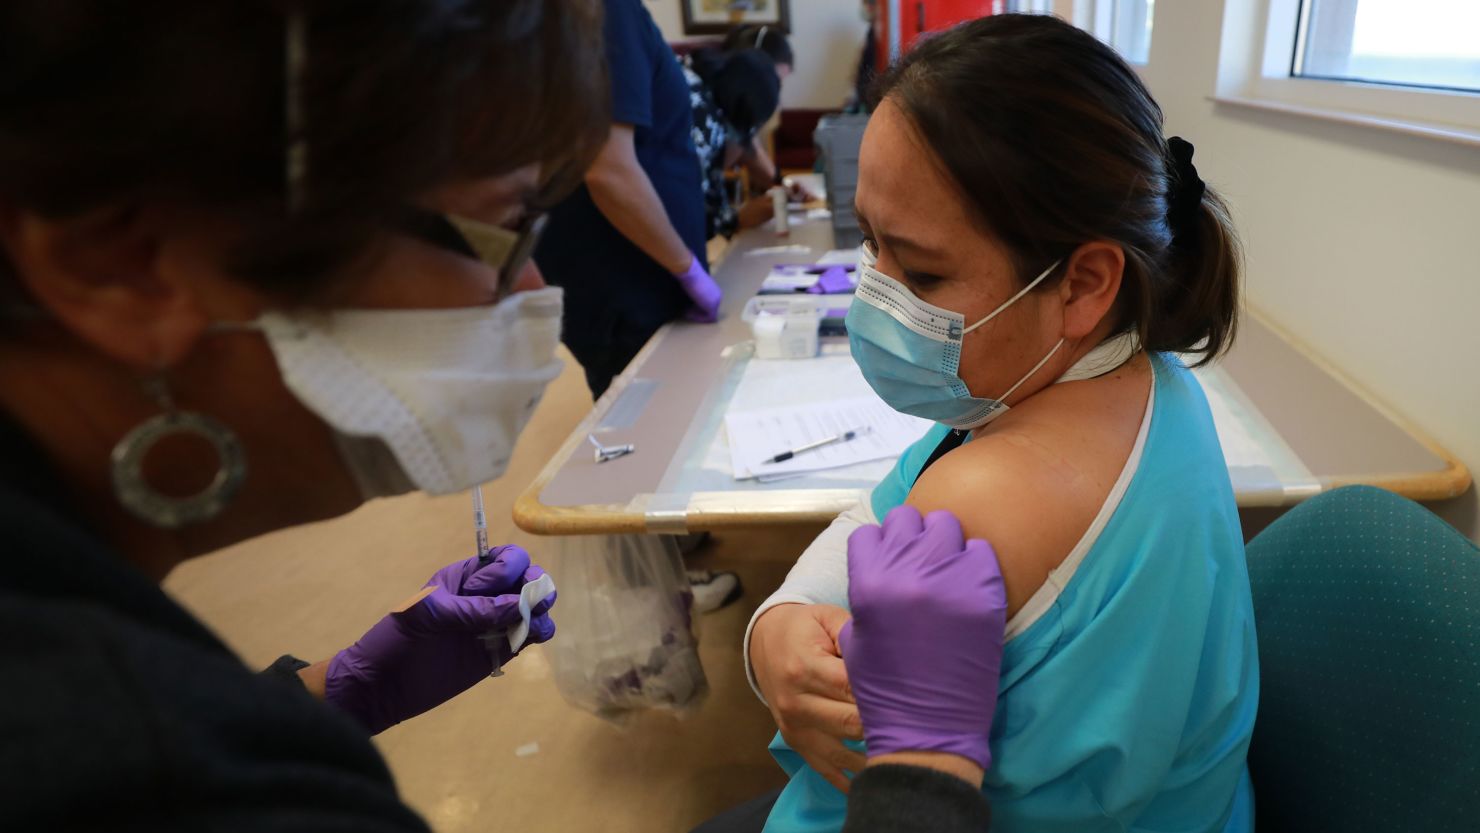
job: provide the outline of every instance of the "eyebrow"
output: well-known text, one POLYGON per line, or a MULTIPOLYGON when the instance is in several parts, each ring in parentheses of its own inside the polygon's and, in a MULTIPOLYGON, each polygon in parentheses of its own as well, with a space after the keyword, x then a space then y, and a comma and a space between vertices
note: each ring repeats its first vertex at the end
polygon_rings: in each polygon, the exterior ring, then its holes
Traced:
MULTIPOLYGON (((937 253, 935 249, 907 236, 889 233, 878 233, 876 236, 884 241, 893 249, 900 249, 911 250, 922 255, 932 255, 937 253)), ((855 217, 864 225, 872 228, 856 203, 853 205, 855 217)))

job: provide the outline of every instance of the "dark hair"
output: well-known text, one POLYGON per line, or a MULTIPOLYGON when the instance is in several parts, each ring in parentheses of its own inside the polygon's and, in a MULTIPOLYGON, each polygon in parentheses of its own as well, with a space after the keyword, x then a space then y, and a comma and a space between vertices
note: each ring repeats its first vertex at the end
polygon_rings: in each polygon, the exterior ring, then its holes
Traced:
POLYGON ((169 204, 228 216, 245 232, 227 267, 235 274, 269 291, 305 296, 370 253, 404 206, 442 184, 505 174, 533 162, 542 165, 547 200, 573 187, 606 136, 609 91, 601 39, 601 8, 598 0, 440 0, 370 3, 355 0, 9 0, 0 5, 0 201, 57 217, 128 202, 169 204), (289 138, 289 21, 300 24, 304 49, 297 87, 302 132, 289 138), (295 205, 289 210, 288 148, 298 138, 307 158, 295 205))
POLYGON ((1136 329, 1146 350, 1199 353, 1202 365, 1230 347, 1236 327, 1242 254, 1225 203, 1211 188, 1185 213, 1193 228, 1172 229, 1168 208, 1178 186, 1159 107, 1134 72, 1114 51, 1084 31, 1048 15, 1000 15, 969 22, 920 43, 877 84, 874 97, 897 104, 957 186, 981 226, 1012 252, 1021 281, 1091 240, 1113 240, 1123 248, 1126 263, 1117 303, 1119 330, 1136 329))
POLYGON ((690 65, 704 82, 729 125, 743 135, 750 136, 774 114, 779 103, 780 83, 770 58, 761 50, 752 49, 723 53, 710 49, 690 53, 690 65))
POLYGON ((725 52, 732 52, 748 49, 759 49, 768 55, 775 64, 793 66, 795 62, 792 49, 784 31, 779 27, 771 25, 747 24, 732 29, 726 34, 721 47, 725 52))

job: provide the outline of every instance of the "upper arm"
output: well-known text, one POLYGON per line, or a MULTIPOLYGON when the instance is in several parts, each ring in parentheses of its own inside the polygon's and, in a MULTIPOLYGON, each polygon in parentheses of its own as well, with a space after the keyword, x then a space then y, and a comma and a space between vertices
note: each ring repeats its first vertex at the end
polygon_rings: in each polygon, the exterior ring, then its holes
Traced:
POLYGON ((631 124, 615 123, 611 126, 608 138, 588 169, 585 177, 588 187, 593 186, 600 187, 601 183, 624 177, 634 170, 641 171, 640 165, 636 157, 634 141, 634 128, 631 124))
POLYGON ((607 3, 604 32, 612 94, 612 116, 614 121, 648 128, 653 122, 653 88, 655 69, 647 36, 647 28, 651 23, 648 13, 637 0, 628 2, 607 3))
POLYGON ((942 457, 919 477, 905 502, 924 513, 945 509, 957 517, 967 538, 983 539, 994 547, 1007 588, 1009 615, 1015 614, 1045 582, 1051 572, 1064 560, 1092 519, 1097 508, 1086 505, 1094 496, 1084 490, 1085 484, 1058 460, 1046 459, 1045 451, 1029 441, 1010 436, 992 436, 971 442, 942 457))

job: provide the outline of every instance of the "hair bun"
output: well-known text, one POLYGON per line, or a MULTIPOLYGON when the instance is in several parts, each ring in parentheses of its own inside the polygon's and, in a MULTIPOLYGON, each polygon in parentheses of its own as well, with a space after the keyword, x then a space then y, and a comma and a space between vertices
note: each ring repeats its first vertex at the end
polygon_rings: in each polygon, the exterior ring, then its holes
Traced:
POLYGON ((1192 161, 1195 150, 1193 145, 1180 137, 1173 137, 1167 141, 1170 154, 1170 172, 1172 180, 1168 201, 1168 223, 1173 236, 1173 247, 1180 246, 1195 241, 1201 205, 1206 189, 1206 184, 1200 177, 1192 161))

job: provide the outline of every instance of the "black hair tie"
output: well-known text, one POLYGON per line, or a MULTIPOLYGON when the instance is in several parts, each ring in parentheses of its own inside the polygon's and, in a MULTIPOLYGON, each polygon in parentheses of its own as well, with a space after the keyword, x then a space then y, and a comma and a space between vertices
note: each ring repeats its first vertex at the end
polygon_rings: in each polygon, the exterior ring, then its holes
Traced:
POLYGON ((1173 238, 1173 247, 1195 241, 1202 201, 1206 188, 1193 163, 1194 146, 1180 137, 1172 137, 1168 142, 1172 178, 1167 219, 1173 238))

